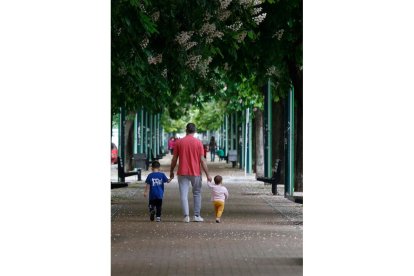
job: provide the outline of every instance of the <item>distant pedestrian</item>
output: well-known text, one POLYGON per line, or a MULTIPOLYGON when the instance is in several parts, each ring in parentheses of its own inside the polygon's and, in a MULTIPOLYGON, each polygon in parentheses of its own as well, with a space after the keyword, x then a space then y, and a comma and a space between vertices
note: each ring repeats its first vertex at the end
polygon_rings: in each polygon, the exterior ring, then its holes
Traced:
POLYGON ((175 137, 171 137, 168 142, 168 148, 169 150, 171 155, 173 155, 173 152, 176 141, 176 138, 175 137))
POLYGON ((215 158, 217 146, 215 139, 215 138, 213 135, 210 140, 209 147, 210 152, 211 162, 214 162, 215 160, 215 158))
POLYGON ((229 195, 228 191, 226 187, 222 186, 222 178, 220 175, 218 175, 214 177, 214 179, 215 185, 210 182, 206 182, 211 190, 211 200, 215 209, 216 223, 220 223, 220 221, 222 214, 224 210, 225 200, 228 199, 229 195))
POLYGON ((176 142, 170 170, 170 179, 174 179, 174 170, 177 164, 179 158, 177 176, 178 174, 178 179, 181 204, 184 217, 184 222, 190 222, 189 214, 188 191, 191 182, 194 204, 194 222, 201 222, 205 220, 200 216, 201 208, 201 192, 202 182, 201 167, 206 175, 208 181, 213 180, 209 175, 206 161, 204 157, 204 151, 202 142, 193 136, 196 131, 196 127, 192 122, 186 125, 186 136, 176 142))
POLYGON ((164 183, 169 183, 172 179, 168 179, 164 173, 160 172, 160 163, 157 161, 153 161, 151 166, 153 171, 147 177, 145 181, 146 185, 144 193, 144 197, 147 197, 149 190, 149 204, 148 204, 150 215, 150 220, 154 222, 154 217, 156 214, 156 221, 159 222, 161 221, 161 217, 162 205, 164 190, 164 183))
POLYGON ((218 158, 219 156, 219 161, 222 161, 224 158, 224 152, 222 148, 220 148, 217 152, 218 158))
POLYGON ((205 160, 207 157, 208 147, 206 143, 204 146, 203 144, 204 155, 205 160))

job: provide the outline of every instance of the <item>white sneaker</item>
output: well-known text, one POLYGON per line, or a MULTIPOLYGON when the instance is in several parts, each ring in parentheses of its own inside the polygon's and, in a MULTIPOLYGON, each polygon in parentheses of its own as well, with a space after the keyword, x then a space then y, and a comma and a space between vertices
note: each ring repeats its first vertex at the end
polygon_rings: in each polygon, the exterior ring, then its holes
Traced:
POLYGON ((202 222, 205 220, 200 216, 194 216, 194 221, 197 222, 202 222))
POLYGON ((189 223, 190 221, 190 220, 189 216, 185 216, 183 221, 186 223, 189 223))

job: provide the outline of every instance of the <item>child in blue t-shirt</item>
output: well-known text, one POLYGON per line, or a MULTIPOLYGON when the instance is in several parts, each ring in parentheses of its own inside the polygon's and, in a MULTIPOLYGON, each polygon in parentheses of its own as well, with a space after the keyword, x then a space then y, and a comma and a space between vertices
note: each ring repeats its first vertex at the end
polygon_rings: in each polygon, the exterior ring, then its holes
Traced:
POLYGON ((149 189, 149 206, 148 204, 150 215, 150 220, 154 222, 154 217, 156 214, 156 221, 160 223, 161 219, 162 202, 164 191, 164 183, 169 183, 172 179, 167 179, 166 175, 160 171, 160 163, 157 161, 153 161, 151 166, 153 171, 147 177, 145 181, 146 185, 144 193, 144 197, 147 197, 148 191, 149 189))

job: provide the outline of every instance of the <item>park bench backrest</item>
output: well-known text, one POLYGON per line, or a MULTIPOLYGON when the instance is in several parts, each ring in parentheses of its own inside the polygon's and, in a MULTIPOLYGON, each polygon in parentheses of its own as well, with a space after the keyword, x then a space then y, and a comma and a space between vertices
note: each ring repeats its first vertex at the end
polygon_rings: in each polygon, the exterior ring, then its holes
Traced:
POLYGON ((228 160, 229 162, 236 161, 237 161, 237 150, 229 150, 228 153, 228 160))
POLYGON ((146 163, 147 157, 145 153, 136 153, 138 154, 134 154, 135 167, 138 168, 142 169, 146 168, 146 163))

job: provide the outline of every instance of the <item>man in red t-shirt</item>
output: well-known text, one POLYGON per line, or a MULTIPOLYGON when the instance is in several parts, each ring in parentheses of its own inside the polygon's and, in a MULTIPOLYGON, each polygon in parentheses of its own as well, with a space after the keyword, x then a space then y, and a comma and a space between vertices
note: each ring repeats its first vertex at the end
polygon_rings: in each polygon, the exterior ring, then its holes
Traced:
POLYGON ((170 175, 170 179, 174 179, 174 170, 179 159, 178 171, 177 172, 180 194, 181 205, 183 210, 184 222, 190 222, 189 213, 188 192, 190 183, 191 183, 194 203, 194 221, 199 222, 205 221, 200 215, 201 207, 201 188, 202 184, 201 167, 206 175, 208 182, 213 181, 208 172, 207 164, 204 155, 204 149, 202 143, 194 137, 196 130, 194 123, 189 123, 186 127, 186 131, 187 135, 183 138, 176 141, 173 152, 173 158, 171 164, 170 175))

